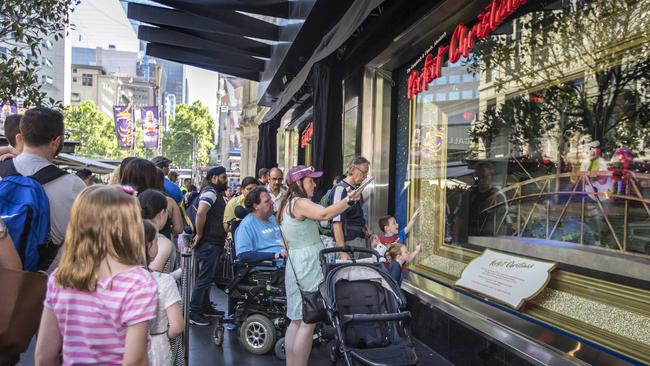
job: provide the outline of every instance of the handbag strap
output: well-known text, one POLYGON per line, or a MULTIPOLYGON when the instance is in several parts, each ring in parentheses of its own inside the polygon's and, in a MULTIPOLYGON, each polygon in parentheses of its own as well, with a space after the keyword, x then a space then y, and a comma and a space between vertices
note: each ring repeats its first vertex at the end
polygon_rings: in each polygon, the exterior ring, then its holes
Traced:
MULTIPOLYGON (((296 280, 297 285, 300 291, 303 292, 305 291, 300 284, 292 262, 291 260, 291 256, 289 254, 289 248, 288 243, 281 227, 281 225, 278 225, 286 252, 292 271, 296 280)), ((299 198, 295 197, 291 198, 289 204, 287 208, 288 210, 288 214, 293 218, 291 211, 292 208, 295 203, 299 198)), ((321 244, 323 244, 321 239, 321 244)))
POLYGON ((286 252, 288 261, 289 261, 292 271, 293 272, 296 279, 297 286, 298 286, 300 291, 303 292, 302 287, 299 282, 298 277, 296 273, 291 260, 291 256, 289 254, 289 250, 288 243, 284 234, 281 228, 281 225, 277 225, 280 229, 280 231, 282 239, 286 252))

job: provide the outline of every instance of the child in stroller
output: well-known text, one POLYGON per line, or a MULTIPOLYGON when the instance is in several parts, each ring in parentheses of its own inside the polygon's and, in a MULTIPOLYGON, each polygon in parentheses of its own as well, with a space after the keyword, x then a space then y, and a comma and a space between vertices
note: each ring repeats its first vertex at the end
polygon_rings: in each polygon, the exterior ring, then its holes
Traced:
POLYGON ((377 252, 371 249, 347 247, 327 248, 321 251, 321 263, 325 277, 320 289, 329 318, 335 328, 336 336, 335 344, 332 348, 331 361, 335 365, 341 357, 348 366, 356 364, 382 366, 396 366, 417 365, 418 359, 409 333, 408 324, 411 314, 405 310, 406 300, 397 284, 386 271, 377 252), (352 259, 358 253, 374 256, 378 260, 373 263, 353 261, 345 263, 328 263, 328 254, 342 251, 349 253, 352 259))

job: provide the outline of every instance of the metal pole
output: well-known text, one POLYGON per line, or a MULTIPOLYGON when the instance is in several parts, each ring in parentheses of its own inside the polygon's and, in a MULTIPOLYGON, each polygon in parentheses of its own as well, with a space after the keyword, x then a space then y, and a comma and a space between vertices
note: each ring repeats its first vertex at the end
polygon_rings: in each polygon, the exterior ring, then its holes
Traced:
POLYGON ((184 325, 184 332, 182 335, 183 353, 183 357, 185 361, 185 365, 189 365, 189 330, 190 300, 191 290, 193 286, 193 279, 192 277, 194 270, 193 252, 184 252, 182 255, 183 264, 182 277, 182 298, 184 325))
POLYGON ((197 139, 195 134, 193 135, 192 156, 192 179, 196 185, 196 177, 198 176, 197 169, 198 171, 197 162, 197 139))

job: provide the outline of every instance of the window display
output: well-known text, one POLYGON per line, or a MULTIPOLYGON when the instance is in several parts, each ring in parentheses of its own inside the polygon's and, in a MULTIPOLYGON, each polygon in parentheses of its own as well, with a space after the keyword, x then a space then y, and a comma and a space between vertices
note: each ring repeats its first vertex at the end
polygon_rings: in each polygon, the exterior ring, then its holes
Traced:
MULTIPOLYGON (((411 65, 405 65, 408 86, 401 97, 409 105, 408 158, 404 188, 408 193, 408 218, 419 208, 422 212, 408 240, 409 247, 422 246, 413 268, 416 286, 425 286, 422 275, 452 287, 470 261, 488 249, 558 264, 547 287, 519 310, 524 314, 642 362, 649 362, 650 333, 645 325, 649 321, 650 209, 650 14, 650 1, 562 1, 522 7, 481 38, 463 33, 461 25, 411 65), (453 36, 460 34, 467 41, 459 43, 453 36)), ((464 29, 481 28, 470 22, 464 29)))
POLYGON ((415 92, 409 82, 412 115, 409 166, 411 208, 423 207, 423 218, 412 239, 431 249, 445 245, 471 248, 486 242, 481 237, 506 236, 523 240, 542 239, 544 243, 559 243, 643 255, 650 255, 650 166, 648 162, 650 123, 649 1, 631 2, 600 1, 589 2, 558 1, 554 6, 523 14, 502 24, 500 30, 475 44, 468 55, 453 63, 444 57, 440 77, 415 92), (431 226, 441 229, 430 236, 431 226))

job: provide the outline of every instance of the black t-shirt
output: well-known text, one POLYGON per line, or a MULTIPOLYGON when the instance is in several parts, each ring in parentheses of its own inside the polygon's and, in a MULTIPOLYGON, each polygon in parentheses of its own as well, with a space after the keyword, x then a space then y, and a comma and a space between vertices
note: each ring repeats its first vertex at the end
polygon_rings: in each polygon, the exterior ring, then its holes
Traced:
MULTIPOLYGON (((332 218, 332 222, 341 222, 343 225, 345 240, 348 241, 358 238, 364 238, 366 234, 362 231, 366 224, 363 208, 363 199, 361 199, 342 213, 332 218)), ((333 188, 334 192, 332 194, 332 200, 331 204, 335 204, 346 197, 347 197, 347 187, 354 189, 354 187, 344 180, 333 188)))
POLYGON ((210 206, 206 219, 203 236, 200 243, 208 243, 214 245, 225 245, 226 233, 223 226, 223 220, 226 202, 222 195, 213 188, 215 187, 207 186, 201 193, 199 201, 199 205, 206 204, 210 206))
POLYGON ((495 187, 485 192, 480 192, 475 185, 468 190, 468 211, 469 224, 468 229, 470 235, 493 235, 493 226, 487 224, 488 219, 491 217, 491 212, 483 211, 495 204, 495 196, 498 191, 495 187))

